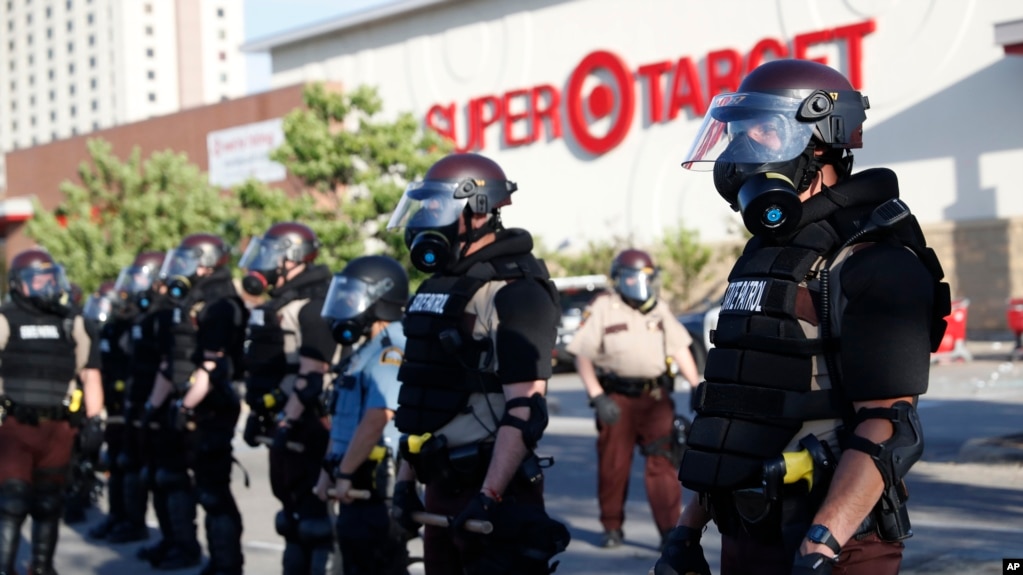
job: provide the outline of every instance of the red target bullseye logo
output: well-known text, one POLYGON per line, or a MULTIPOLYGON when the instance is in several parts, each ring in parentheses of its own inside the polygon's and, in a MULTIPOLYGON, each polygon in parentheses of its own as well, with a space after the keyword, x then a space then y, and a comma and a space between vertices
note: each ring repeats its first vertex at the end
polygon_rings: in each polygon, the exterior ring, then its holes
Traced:
POLYGON ((632 73, 623 61, 615 55, 606 51, 595 51, 586 56, 575 69, 570 77, 565 96, 567 106, 569 127, 576 140, 583 149, 592 154, 599 155, 611 150, 625 138, 632 123, 635 107, 635 97, 632 73), (594 135, 588 122, 586 112, 593 118, 600 119, 610 116, 614 111, 616 102, 618 111, 605 135, 594 135), (583 92, 585 80, 592 74, 601 71, 606 72, 614 84, 613 88, 606 84, 599 84, 588 93, 583 92))

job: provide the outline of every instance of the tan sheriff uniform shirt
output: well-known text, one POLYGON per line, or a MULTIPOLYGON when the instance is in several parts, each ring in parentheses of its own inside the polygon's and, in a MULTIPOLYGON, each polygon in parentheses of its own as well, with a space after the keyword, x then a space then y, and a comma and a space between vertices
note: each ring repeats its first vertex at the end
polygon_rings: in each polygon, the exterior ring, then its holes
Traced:
POLYGON ((692 340, 687 331, 670 311, 666 303, 659 301, 651 311, 645 314, 628 305, 618 294, 612 292, 597 296, 584 312, 582 323, 567 347, 568 353, 590 359, 598 369, 626 378, 653 378, 665 373, 667 367, 665 358, 689 346, 692 340))

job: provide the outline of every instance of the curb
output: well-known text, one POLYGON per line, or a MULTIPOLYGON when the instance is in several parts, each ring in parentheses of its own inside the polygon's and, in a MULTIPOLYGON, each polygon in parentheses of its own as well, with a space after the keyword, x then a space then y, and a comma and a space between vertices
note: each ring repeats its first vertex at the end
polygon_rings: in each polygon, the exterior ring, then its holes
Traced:
POLYGON ((1023 464, 1023 433, 999 437, 971 439, 960 448, 958 461, 966 463, 1014 463, 1023 464))

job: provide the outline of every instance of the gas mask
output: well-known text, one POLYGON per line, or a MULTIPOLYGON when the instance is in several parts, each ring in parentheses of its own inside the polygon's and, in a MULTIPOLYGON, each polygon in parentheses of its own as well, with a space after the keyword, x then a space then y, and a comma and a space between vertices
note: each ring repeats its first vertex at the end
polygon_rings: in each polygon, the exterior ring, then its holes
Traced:
POLYGON ((278 278, 280 277, 279 270, 276 269, 272 270, 250 270, 242 279, 242 287, 245 292, 251 295, 256 296, 261 295, 277 283, 278 278))
POLYGON ((273 289, 282 275, 285 257, 290 245, 288 241, 278 238, 262 236, 257 236, 250 241, 246 250, 239 261, 238 266, 248 271, 242 280, 243 290, 250 295, 257 296, 273 289))
POLYGON ((728 146, 714 164, 713 172, 715 188, 742 216, 745 227, 754 235, 784 236, 794 230, 802 217, 802 202, 797 195, 809 187, 819 165, 813 159, 813 144, 808 145, 802 154, 788 161, 755 164, 732 161, 736 158, 767 157, 766 153, 756 151, 766 148, 745 134, 741 134, 730 141, 728 146))
POLYGON ((425 228, 407 227, 405 231, 405 242, 410 251, 411 262, 415 268, 427 273, 432 273, 449 268, 460 257, 456 248, 458 238, 458 221, 452 224, 437 228, 425 228))
POLYGON ((358 342, 361 338, 369 333, 369 328, 371 321, 364 313, 358 316, 344 320, 333 320, 331 323, 331 331, 333 339, 338 343, 342 345, 352 345, 358 342))
POLYGON ((335 341, 344 345, 350 345, 359 341, 363 336, 368 335, 373 322, 378 319, 375 304, 396 285, 390 277, 384 277, 374 282, 338 273, 333 277, 321 310, 321 316, 330 322, 332 334, 335 341))
POLYGON ((467 239, 459 235, 459 219, 464 217, 467 199, 455 197, 456 184, 448 182, 417 182, 409 186, 399 203, 388 225, 388 229, 405 228, 404 233, 405 244, 410 250, 411 263, 418 269, 427 273, 434 273, 450 268, 459 258, 458 242, 467 239))
POLYGON ((182 302, 189 294, 192 287, 192 282, 190 278, 185 276, 178 275, 170 278, 166 281, 167 289, 167 294, 170 299, 176 302, 182 302))

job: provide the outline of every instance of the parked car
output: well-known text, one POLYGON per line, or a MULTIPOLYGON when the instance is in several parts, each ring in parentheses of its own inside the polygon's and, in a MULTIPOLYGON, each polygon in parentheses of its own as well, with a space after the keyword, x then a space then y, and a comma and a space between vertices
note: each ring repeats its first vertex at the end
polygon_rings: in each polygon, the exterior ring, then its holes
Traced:
POLYGON ((561 321, 558 328, 556 344, 552 357, 552 365, 559 369, 573 369, 575 360, 566 348, 580 324, 583 311, 594 298, 605 290, 609 284, 606 275, 592 275, 552 278, 560 296, 561 310, 561 321))
POLYGON ((699 373, 703 375, 706 364, 707 353, 711 346, 710 333, 716 326, 721 305, 715 305, 702 310, 679 315, 678 319, 691 335, 693 342, 690 347, 693 356, 699 373))

